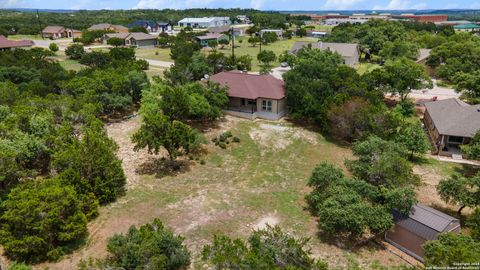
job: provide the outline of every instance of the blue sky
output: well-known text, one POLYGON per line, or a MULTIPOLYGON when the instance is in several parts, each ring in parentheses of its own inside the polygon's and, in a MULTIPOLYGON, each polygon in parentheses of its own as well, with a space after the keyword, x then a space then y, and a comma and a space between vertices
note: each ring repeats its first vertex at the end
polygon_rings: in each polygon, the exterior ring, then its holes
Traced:
POLYGON ((190 8, 214 8, 218 7, 229 8, 239 7, 244 8, 253 8, 265 10, 331 10, 354 9, 380 9, 384 10, 395 9, 451 9, 455 8, 470 9, 480 9, 480 0, 458 0, 454 1, 448 0, 73 0, 69 1, 61 0, 0 0, 0 8, 30 8, 73 9, 120 9, 143 8, 156 8, 160 9, 167 8, 181 9, 190 8))

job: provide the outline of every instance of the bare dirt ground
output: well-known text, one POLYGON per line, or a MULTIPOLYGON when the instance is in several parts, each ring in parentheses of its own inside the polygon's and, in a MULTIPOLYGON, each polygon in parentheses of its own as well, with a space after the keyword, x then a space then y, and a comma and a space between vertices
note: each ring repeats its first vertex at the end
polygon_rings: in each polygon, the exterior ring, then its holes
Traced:
MULTIPOLYGON (((117 233, 125 233, 130 226, 139 226, 158 218, 175 232, 185 237, 185 243, 192 252, 193 262, 191 269, 204 269, 203 264, 198 261, 198 255, 204 245, 210 242, 214 234, 224 234, 234 237, 246 238, 254 229, 260 229, 268 225, 277 225, 301 237, 309 237, 313 255, 329 262, 330 266, 345 269, 354 262, 367 270, 372 264, 399 265, 405 262, 380 245, 373 243, 361 248, 345 247, 338 243, 328 243, 318 237, 317 222, 306 209, 304 197, 309 191, 306 182, 313 168, 322 161, 328 161, 343 167, 343 160, 352 156, 350 150, 327 141, 320 135, 305 128, 292 125, 287 122, 249 121, 231 117, 227 117, 214 124, 193 123, 195 127, 202 131, 208 141, 223 132, 230 131, 241 139, 241 143, 228 145, 225 150, 210 144, 206 145, 205 165, 192 161, 183 161, 181 171, 173 173, 160 171, 159 156, 149 155, 146 151, 134 152, 130 137, 140 127, 141 119, 137 118, 107 126, 108 134, 119 144, 118 155, 128 179, 126 195, 116 202, 100 208, 100 216, 89 224, 89 236, 84 247, 58 262, 36 265, 35 269, 75 269, 81 259, 105 257, 107 239, 117 233)), ((438 180, 426 178, 428 190, 438 180)))

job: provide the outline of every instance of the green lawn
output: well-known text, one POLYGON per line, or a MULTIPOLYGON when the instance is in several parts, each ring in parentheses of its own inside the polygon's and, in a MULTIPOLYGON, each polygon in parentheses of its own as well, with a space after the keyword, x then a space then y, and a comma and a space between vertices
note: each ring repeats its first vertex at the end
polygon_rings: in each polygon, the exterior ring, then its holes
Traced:
MULTIPOLYGON (((257 60, 257 56, 260 51, 260 46, 257 44, 254 48, 248 42, 248 37, 241 37, 236 40, 235 44, 240 47, 235 48, 235 54, 238 56, 245 55, 249 55, 253 58, 252 67, 252 71, 260 71, 259 61, 257 60)), ((315 38, 306 38, 295 38, 283 40, 280 40, 274 43, 267 45, 262 45, 262 50, 270 50, 274 52, 278 56, 286 50, 290 50, 295 42, 301 41, 315 42, 319 40, 315 38)), ((231 46, 226 46, 223 50, 219 48, 218 51, 223 53, 226 55, 231 55, 231 46)), ((281 63, 277 60, 277 61, 271 64, 276 67, 281 63)))
POLYGON ((137 57, 149 59, 163 61, 173 62, 173 61, 170 56, 170 49, 168 48, 162 49, 164 48, 145 48, 143 49, 136 49, 136 55, 137 57))
POLYGON ((367 63, 358 63, 356 67, 357 71, 360 75, 364 75, 362 74, 373 71, 375 69, 379 68, 381 67, 377 64, 367 63))
POLYGON ((32 40, 39 40, 43 38, 39 35, 11 35, 7 37, 9 38, 7 39, 16 40, 23 40, 27 39, 32 40))

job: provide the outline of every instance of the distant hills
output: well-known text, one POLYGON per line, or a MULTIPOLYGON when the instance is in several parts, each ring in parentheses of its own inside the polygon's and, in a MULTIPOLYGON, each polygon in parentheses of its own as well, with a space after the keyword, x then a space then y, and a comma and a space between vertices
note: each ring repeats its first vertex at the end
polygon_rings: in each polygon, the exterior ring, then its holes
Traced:
MULTIPOLYGON (((354 13, 364 13, 368 14, 375 13, 383 13, 400 14, 404 13, 423 14, 436 14, 459 15, 480 15, 480 10, 462 9, 427 9, 425 10, 294 10, 274 11, 284 14, 317 14, 338 13, 346 15, 350 15, 354 13)), ((41 12, 64 13, 70 13, 79 11, 80 10, 58 9, 38 9, 38 11, 41 12)), ((3 10, 9 10, 21 12, 36 12, 37 9, 26 8, 12 8, 8 9, 3 10)))

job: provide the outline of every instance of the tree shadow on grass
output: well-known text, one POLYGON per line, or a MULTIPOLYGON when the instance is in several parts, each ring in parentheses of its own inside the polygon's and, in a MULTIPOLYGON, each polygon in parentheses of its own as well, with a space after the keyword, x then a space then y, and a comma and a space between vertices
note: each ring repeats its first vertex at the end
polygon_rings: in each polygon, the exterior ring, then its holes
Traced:
POLYGON ((467 164, 462 164, 462 166, 455 168, 455 172, 459 173, 467 177, 472 177, 480 173, 480 166, 471 165, 467 164))
POLYGON ((171 160, 164 158, 154 158, 156 159, 151 159, 142 164, 137 168, 136 173, 143 175, 155 175, 156 178, 162 178, 168 176, 173 176, 184 173, 189 171, 191 166, 194 164, 194 161, 186 160, 171 160))
POLYGON ((220 123, 228 121, 223 117, 222 117, 217 120, 207 121, 188 121, 188 123, 191 127, 196 129, 203 133, 209 132, 211 130, 218 129, 220 125, 220 123))
POLYGON ((323 232, 319 229, 317 233, 317 237, 323 242, 337 247, 343 250, 346 250, 354 253, 358 253, 364 250, 375 251, 381 250, 385 248, 383 245, 379 244, 382 236, 377 236, 358 238, 353 238, 346 236, 338 235, 330 235, 323 232))
POLYGON ((297 127, 300 127, 305 129, 311 132, 318 133, 318 134, 323 136, 326 141, 335 145, 341 148, 349 148, 353 145, 352 144, 348 142, 340 140, 337 138, 331 135, 326 132, 322 131, 320 127, 311 122, 297 119, 285 118, 285 121, 297 127))

